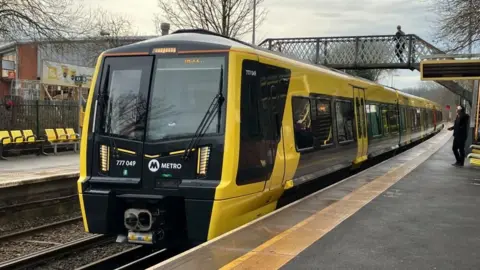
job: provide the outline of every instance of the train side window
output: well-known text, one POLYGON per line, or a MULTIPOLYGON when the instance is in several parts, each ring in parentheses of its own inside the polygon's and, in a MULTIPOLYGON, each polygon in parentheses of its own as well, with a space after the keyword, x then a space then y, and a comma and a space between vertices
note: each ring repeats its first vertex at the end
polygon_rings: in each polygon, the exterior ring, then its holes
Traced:
POLYGON ((397 106, 395 105, 389 105, 388 107, 387 118, 389 129, 391 133, 397 133, 399 130, 398 126, 399 124, 398 117, 398 113, 397 106))
POLYGON ((354 128, 354 110, 352 102, 348 101, 337 101, 335 105, 336 105, 336 116, 337 132, 338 142, 340 143, 344 142, 353 141, 355 137, 353 132, 354 128))
POLYGON ((388 119, 388 109, 387 105, 382 105, 380 106, 381 110, 382 118, 383 130, 383 134, 385 135, 389 134, 390 128, 389 130, 388 119))
POLYGON ((369 130, 369 138, 374 137, 380 136, 381 134, 381 127, 380 114, 379 110, 378 105, 370 104, 371 105, 367 105, 366 110, 367 108, 367 118, 369 130))
POLYGON ((311 121, 311 108, 310 99, 306 97, 292 97, 293 122, 294 128, 294 133, 297 150, 301 150, 310 149, 313 147, 313 135, 311 121))
POLYGON ((401 107, 400 116, 400 123, 401 129, 402 131, 406 131, 406 125, 405 108, 403 107, 401 107))
POLYGON ((410 115, 412 123, 411 128, 412 126, 412 131, 417 129, 417 124, 418 126, 416 115, 416 109, 414 108, 410 108, 410 115))
POLYGON ((416 129, 420 129, 421 125, 421 110, 420 108, 416 108, 415 110, 416 114, 415 113, 416 121, 416 129))
POLYGON ((323 99, 317 99, 315 109, 316 117, 312 117, 312 130, 317 142, 319 146, 329 145, 333 143, 333 132, 331 108, 330 100, 321 98, 323 99))
POLYGON ((415 130, 417 122, 416 124, 416 109, 414 108, 409 108, 410 113, 410 117, 409 115, 411 122, 411 129, 414 130, 415 130))

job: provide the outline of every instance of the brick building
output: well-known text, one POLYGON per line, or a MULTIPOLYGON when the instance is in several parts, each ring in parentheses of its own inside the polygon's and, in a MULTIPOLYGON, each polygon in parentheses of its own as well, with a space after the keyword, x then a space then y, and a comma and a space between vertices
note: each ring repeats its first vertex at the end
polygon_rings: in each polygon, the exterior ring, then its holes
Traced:
POLYGON ((82 75, 78 72, 91 73, 94 67, 97 58, 100 52, 110 48, 128 44, 148 39, 155 36, 139 36, 117 37, 103 36, 96 38, 72 40, 67 42, 63 41, 40 41, 22 40, 14 42, 4 43, 0 43, 1 74, 0 81, 0 99, 7 95, 16 95, 16 89, 25 82, 37 83, 37 90, 39 84, 59 85, 58 88, 71 86, 74 75, 82 75), (53 73, 58 73, 56 80, 51 78, 57 76, 53 73))

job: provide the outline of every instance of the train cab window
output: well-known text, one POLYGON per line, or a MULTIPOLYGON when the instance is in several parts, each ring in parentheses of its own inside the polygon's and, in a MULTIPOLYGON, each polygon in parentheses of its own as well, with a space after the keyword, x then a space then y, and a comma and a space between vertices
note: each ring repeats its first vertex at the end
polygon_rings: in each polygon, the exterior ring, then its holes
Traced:
POLYGON ((124 58, 111 58, 107 57, 105 61, 99 100, 101 121, 101 133, 110 136, 119 137, 134 140, 143 140, 145 122, 148 85, 152 63, 152 57, 132 57, 127 60, 124 58))
POLYGON ((375 137, 381 135, 381 126, 380 113, 378 105, 375 105, 371 104, 366 106, 367 114, 368 127, 370 128, 368 130, 369 134, 369 138, 375 137))
MULTIPOLYGON (((221 90, 224 96, 226 92, 225 86, 226 78, 225 56, 209 56, 205 55, 192 60, 187 56, 167 58, 158 58, 156 61, 156 66, 153 72, 153 78, 150 97, 150 103, 147 122, 146 133, 146 140, 151 142, 156 141, 191 137, 195 135, 198 126, 212 102, 221 90)), ((205 136, 221 134, 222 119, 219 117, 214 117, 204 131, 205 136)), ((220 116, 224 115, 221 111, 225 109, 225 102, 220 108, 220 116)))
POLYGON ((297 150, 309 149, 313 147, 313 135, 311 123, 311 108, 310 99, 306 97, 292 97, 293 122, 294 128, 294 133, 297 150))
POLYGON ((354 140, 354 132, 353 134, 354 126, 354 108, 352 102, 348 101, 337 101, 335 105, 336 113, 337 135, 339 143, 346 142, 354 140))
POLYGON ((331 109, 330 100, 324 99, 316 99, 315 105, 315 109, 316 117, 312 119, 312 130, 319 146, 329 145, 333 143, 333 137, 332 133, 333 131, 331 109))

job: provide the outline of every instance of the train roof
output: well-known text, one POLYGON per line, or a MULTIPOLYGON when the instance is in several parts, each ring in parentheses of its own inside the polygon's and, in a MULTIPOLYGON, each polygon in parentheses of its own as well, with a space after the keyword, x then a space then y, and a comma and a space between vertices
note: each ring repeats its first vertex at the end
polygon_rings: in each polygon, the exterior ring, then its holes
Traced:
POLYGON ((369 86, 375 86, 380 87, 388 91, 397 92, 398 94, 409 98, 434 104, 438 106, 435 102, 403 92, 397 89, 393 88, 356 76, 346 73, 342 71, 318 64, 314 64, 310 62, 277 52, 244 42, 234 38, 228 37, 203 29, 185 29, 176 31, 171 34, 149 39, 131 44, 111 49, 105 52, 106 54, 113 53, 137 52, 143 49, 150 51, 157 46, 161 45, 178 44, 184 44, 192 47, 192 50, 207 49, 214 47, 217 50, 222 47, 226 50, 233 48, 247 50, 251 50, 257 53, 268 57, 275 56, 280 58, 285 61, 289 61, 303 64, 306 68, 315 69, 329 74, 333 76, 353 81, 360 82, 369 86))

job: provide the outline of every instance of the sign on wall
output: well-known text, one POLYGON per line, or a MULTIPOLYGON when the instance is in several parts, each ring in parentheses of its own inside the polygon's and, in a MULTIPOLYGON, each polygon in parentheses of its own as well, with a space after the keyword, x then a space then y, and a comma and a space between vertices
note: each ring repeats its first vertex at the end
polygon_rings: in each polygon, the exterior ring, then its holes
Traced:
POLYGON ((90 85, 92 76, 95 68, 84 67, 60 63, 49 61, 44 60, 42 68, 42 78, 41 76, 42 83, 47 84, 67 86, 74 86, 78 85, 78 78, 82 76, 83 86, 87 87, 90 85))

